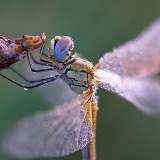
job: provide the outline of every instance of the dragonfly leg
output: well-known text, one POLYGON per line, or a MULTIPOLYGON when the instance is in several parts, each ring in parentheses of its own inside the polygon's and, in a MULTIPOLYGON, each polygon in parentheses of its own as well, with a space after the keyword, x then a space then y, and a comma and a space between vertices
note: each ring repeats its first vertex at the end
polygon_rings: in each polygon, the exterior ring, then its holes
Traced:
POLYGON ((27 85, 29 86, 20 83, 4 75, 0 73, 0 77, 1 76, 4 78, 17 85, 20 87, 24 88, 25 89, 30 89, 35 88, 41 86, 50 82, 52 82, 60 78, 62 77, 59 75, 55 75, 55 76, 44 79, 40 79, 40 80, 36 82, 40 82, 32 85, 27 85))
POLYGON ((13 68, 10 68, 12 71, 24 80, 29 83, 33 83, 40 82, 47 80, 50 78, 52 77, 42 78, 44 79, 31 80, 27 78, 23 75, 13 68))
POLYGON ((57 67, 55 66, 54 66, 52 62, 48 59, 48 55, 47 55, 43 52, 45 44, 43 44, 40 50, 40 52, 39 61, 34 58, 32 54, 33 53, 30 53, 30 57, 29 58, 29 54, 27 55, 29 66, 32 72, 40 72, 53 70, 57 67), (32 61, 36 64, 41 65, 47 67, 49 68, 45 68, 38 70, 34 69, 33 66, 33 65, 30 60, 30 58, 31 56, 32 61))
POLYGON ((45 57, 43 56, 48 57, 48 55, 47 55, 43 53, 42 53, 39 58, 41 62, 43 62, 47 65, 52 64, 52 62, 50 62, 50 61, 43 58, 41 57, 45 57))
MULTIPOLYGON (((36 60, 33 56, 31 52, 30 54, 29 54, 33 62, 36 64, 44 66, 51 66, 51 62, 49 63, 48 61, 48 64, 45 63, 39 60, 36 60)), ((39 59, 40 59, 40 58, 39 57, 39 59)))
POLYGON ((34 68, 32 63, 31 63, 29 55, 27 53, 27 58, 30 70, 33 72, 41 72, 52 71, 55 69, 52 67, 48 67, 48 65, 45 63, 40 62, 34 59, 33 54, 32 56, 32 52, 31 54, 30 52, 31 58, 35 64, 43 65, 44 66, 45 66, 49 68, 36 69, 34 68))
POLYGON ((48 55, 47 55, 43 52, 44 51, 45 44, 42 45, 40 49, 40 56, 39 56, 39 59, 41 62, 44 62, 45 64, 48 63, 48 64, 52 64, 52 62, 51 61, 47 60, 48 59, 48 55), (44 58, 47 58, 47 59, 44 59, 44 58), (42 57, 44 57, 42 58, 42 57))
POLYGON ((46 54, 42 51, 44 51, 44 47, 45 45, 44 43, 41 47, 40 51, 40 55, 39 59, 43 64, 43 61, 46 65, 47 66, 51 66, 56 68, 56 66, 54 66, 52 62, 49 58, 50 56, 46 54))

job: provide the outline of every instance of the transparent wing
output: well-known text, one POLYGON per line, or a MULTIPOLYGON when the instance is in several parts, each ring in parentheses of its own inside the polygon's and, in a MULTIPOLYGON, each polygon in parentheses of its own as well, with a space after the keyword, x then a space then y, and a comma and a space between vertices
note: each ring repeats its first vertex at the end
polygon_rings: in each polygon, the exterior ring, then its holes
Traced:
MULTIPOLYGON (((75 92, 72 91, 68 85, 66 85, 64 81, 60 79, 59 80, 50 84, 45 85, 38 88, 37 89, 38 93, 42 95, 44 101, 45 101, 50 104, 48 105, 52 107, 54 106, 62 104, 65 102, 69 101, 75 97, 77 96, 75 92), (57 92, 54 92, 55 91, 57 92)), ((51 75, 54 76, 54 74, 51 75)))
POLYGON ((128 79, 122 80, 119 75, 116 75, 112 73, 103 71, 103 70, 98 69, 96 73, 100 81, 100 87, 117 94, 121 96, 123 98, 134 104, 137 108, 146 114, 153 116, 159 116, 160 114, 160 79, 158 78, 153 78, 137 79, 139 78, 133 79, 128 79))
POLYGON ((139 78, 146 77, 152 75, 156 73, 160 70, 160 19, 159 19, 149 27, 141 34, 136 38, 134 40, 130 41, 123 45, 114 49, 112 53, 106 53, 103 58, 100 59, 98 68, 107 71, 107 70, 115 74, 117 74, 122 78, 131 78, 129 77, 135 78, 139 78))
POLYGON ((77 96, 74 100, 57 107, 47 112, 38 113, 34 116, 25 119, 19 122, 14 129, 9 132, 5 139, 4 144, 5 151, 9 153, 18 157, 30 158, 37 157, 52 157, 63 156, 71 153, 75 151, 80 149, 88 144, 92 138, 93 134, 91 124, 86 115, 86 112, 82 105, 85 100, 81 97, 77 96))

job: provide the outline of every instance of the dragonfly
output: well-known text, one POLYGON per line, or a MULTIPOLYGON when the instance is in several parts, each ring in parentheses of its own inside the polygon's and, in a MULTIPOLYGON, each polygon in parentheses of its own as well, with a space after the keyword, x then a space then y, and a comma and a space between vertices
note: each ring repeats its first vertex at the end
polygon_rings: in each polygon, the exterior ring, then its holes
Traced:
MULTIPOLYGON (((74 45, 72 38, 67 36, 56 36, 50 41, 48 54, 44 53, 43 48, 41 54, 42 58, 34 62, 46 67, 51 67, 58 73, 55 75, 50 77, 46 80, 42 80, 28 86, 12 80, 13 79, 7 79, 23 88, 30 89, 61 79, 65 82, 76 95, 72 100, 47 111, 43 111, 19 121, 15 127, 10 131, 8 133, 4 139, 4 148, 6 152, 18 157, 28 158, 47 157, 56 157, 68 155, 78 150, 82 149, 82 160, 96 160, 96 126, 98 106, 98 97, 96 93, 98 88, 102 88, 118 95, 124 99, 132 103, 133 105, 146 114, 152 116, 158 116, 160 113, 160 101, 159 97, 160 93, 160 79, 156 75, 160 70, 160 19, 158 19, 142 33, 134 39, 114 49, 103 56, 95 66, 90 62, 76 54, 71 55, 74 45)), ((20 76, 25 79, 21 74, 20 76)))
POLYGON ((35 49, 40 47, 45 43, 45 39, 46 39, 45 33, 41 33, 43 34, 40 36, 23 35, 21 38, 19 38, 12 40, 7 38, 3 36, 0 36, 0 71, 4 69, 12 68, 11 67, 12 65, 17 62, 21 60, 27 56, 27 54, 35 49))

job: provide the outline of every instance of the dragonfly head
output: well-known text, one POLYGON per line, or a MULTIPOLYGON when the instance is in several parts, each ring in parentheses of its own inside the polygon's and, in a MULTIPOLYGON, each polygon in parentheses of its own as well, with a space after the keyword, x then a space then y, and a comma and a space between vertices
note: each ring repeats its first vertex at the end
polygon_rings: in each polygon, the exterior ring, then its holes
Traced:
POLYGON ((71 52, 72 51, 74 47, 74 43, 72 38, 68 36, 56 36, 50 41, 49 46, 49 53, 56 58, 57 61, 62 62, 66 61, 70 56, 71 52))

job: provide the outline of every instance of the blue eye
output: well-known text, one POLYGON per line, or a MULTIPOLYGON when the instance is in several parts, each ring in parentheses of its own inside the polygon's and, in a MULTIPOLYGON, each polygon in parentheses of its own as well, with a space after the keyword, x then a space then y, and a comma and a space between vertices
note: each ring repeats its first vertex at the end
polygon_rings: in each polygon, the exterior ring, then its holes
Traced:
POLYGON ((71 37, 65 36, 59 37, 61 36, 57 36, 52 40, 51 40, 49 49, 51 53, 59 62, 63 62, 70 56, 71 52, 72 51, 74 47, 74 43, 71 37))

